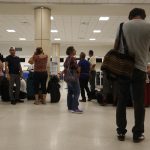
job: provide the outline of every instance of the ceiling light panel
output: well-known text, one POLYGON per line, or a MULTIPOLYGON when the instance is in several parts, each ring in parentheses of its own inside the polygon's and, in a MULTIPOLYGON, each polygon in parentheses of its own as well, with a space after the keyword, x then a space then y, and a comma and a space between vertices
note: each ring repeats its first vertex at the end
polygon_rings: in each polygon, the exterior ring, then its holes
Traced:
POLYGON ((95 41, 97 39, 93 38, 88 39, 91 41, 95 41))
POLYGON ((57 33, 59 31, 57 30, 53 30, 52 28, 51 33, 57 33))
POLYGON ((100 17, 99 20, 102 21, 107 21, 111 18, 107 17, 100 17))
POLYGON ((16 32, 16 31, 12 29, 8 29, 5 31, 12 33, 16 32))
POLYGON ((101 30, 93 30, 93 33, 101 33, 101 30))
POLYGON ((60 41, 62 39, 58 38, 53 39, 56 41, 60 41))
POLYGON ((20 41, 26 41, 26 38, 19 38, 20 41))
POLYGON ((55 17, 51 16, 51 20, 54 20, 54 18, 55 17))

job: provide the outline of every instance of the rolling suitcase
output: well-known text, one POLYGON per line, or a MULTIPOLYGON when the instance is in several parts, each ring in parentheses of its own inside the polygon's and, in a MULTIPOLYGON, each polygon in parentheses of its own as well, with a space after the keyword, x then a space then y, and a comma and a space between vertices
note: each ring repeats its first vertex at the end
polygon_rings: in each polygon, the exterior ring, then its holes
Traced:
POLYGON ((2 81, 1 82, 1 97, 2 101, 6 101, 4 102, 10 101, 9 92, 9 82, 6 77, 3 77, 2 81))
POLYGON ((29 72, 29 74, 27 80, 27 99, 30 100, 34 100, 35 98, 34 84, 34 82, 33 78, 34 72, 29 72))
POLYGON ((49 102, 54 103, 58 103, 60 100, 60 95, 61 97, 60 92, 60 88, 59 81, 58 77, 54 75, 55 76, 51 76, 50 81, 48 83, 47 92, 50 93, 51 101, 49 102))

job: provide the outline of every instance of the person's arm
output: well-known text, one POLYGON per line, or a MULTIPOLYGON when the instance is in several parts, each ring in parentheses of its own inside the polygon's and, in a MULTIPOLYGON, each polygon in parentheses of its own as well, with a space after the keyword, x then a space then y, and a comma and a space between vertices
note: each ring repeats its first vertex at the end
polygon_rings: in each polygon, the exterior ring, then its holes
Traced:
POLYGON ((93 70, 95 68, 96 64, 94 64, 91 66, 91 70, 93 70))
POLYGON ((33 56, 29 59, 28 63, 32 65, 34 64, 34 60, 33 57, 35 56, 33 56))
POLYGON ((21 64, 19 64, 20 66, 20 76, 22 77, 23 76, 23 72, 22 69, 21 64))
POLYGON ((6 59, 5 66, 5 71, 6 77, 9 81, 10 77, 9 72, 8 61, 6 59))
POLYGON ((81 65, 79 61, 78 66, 78 72, 80 75, 81 71, 81 65))

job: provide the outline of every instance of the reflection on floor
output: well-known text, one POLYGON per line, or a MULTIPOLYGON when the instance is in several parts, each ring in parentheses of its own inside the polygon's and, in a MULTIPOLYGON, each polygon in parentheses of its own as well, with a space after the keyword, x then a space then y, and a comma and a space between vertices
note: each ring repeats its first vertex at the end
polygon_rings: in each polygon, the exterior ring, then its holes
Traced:
MULTIPOLYGON (((63 86, 62 92, 61 90, 62 96, 60 103, 56 104, 51 104, 48 102, 46 106, 42 105, 36 106, 31 101, 24 104, 18 104, 15 106, 13 106, 8 103, 0 103, 0 150, 132 150, 149 150, 150 140, 150 108, 147 108, 146 113, 145 131, 145 135, 146 139, 142 143, 136 144, 132 142, 132 135, 131 131, 133 123, 133 110, 129 107, 127 111, 128 113, 128 130, 127 137, 125 142, 119 142, 116 137, 115 127, 115 107, 109 106, 104 107, 100 106, 95 102, 89 102, 80 104, 80 107, 84 110, 84 114, 73 114, 68 112, 66 108, 66 90, 63 86)), ((47 97, 47 101, 49 101, 49 97, 47 97)))

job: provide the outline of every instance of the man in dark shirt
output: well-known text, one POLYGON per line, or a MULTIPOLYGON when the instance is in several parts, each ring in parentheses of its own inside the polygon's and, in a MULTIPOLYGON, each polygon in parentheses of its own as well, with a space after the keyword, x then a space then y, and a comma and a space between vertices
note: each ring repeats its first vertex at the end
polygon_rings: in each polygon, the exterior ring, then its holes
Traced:
POLYGON ((88 85, 89 77, 90 67, 90 63, 86 60, 85 59, 85 55, 86 57, 85 53, 81 52, 80 57, 81 60, 79 61, 78 65, 80 69, 79 68, 80 72, 80 76, 79 79, 81 92, 82 100, 79 101, 82 102, 86 102, 85 91, 83 90, 87 90, 86 91, 89 99, 90 97, 90 91, 88 85))
POLYGON ((16 52, 15 48, 11 47, 9 51, 10 53, 10 55, 6 57, 5 67, 6 75, 6 76, 10 83, 9 88, 9 94, 12 106, 13 105, 17 104, 15 103, 18 102, 24 102, 20 100, 19 100, 20 84, 20 76, 22 73, 22 69, 20 63, 20 61, 19 56, 18 58, 15 54, 16 52), (15 98, 13 92, 14 84, 16 84, 16 87, 15 98))

